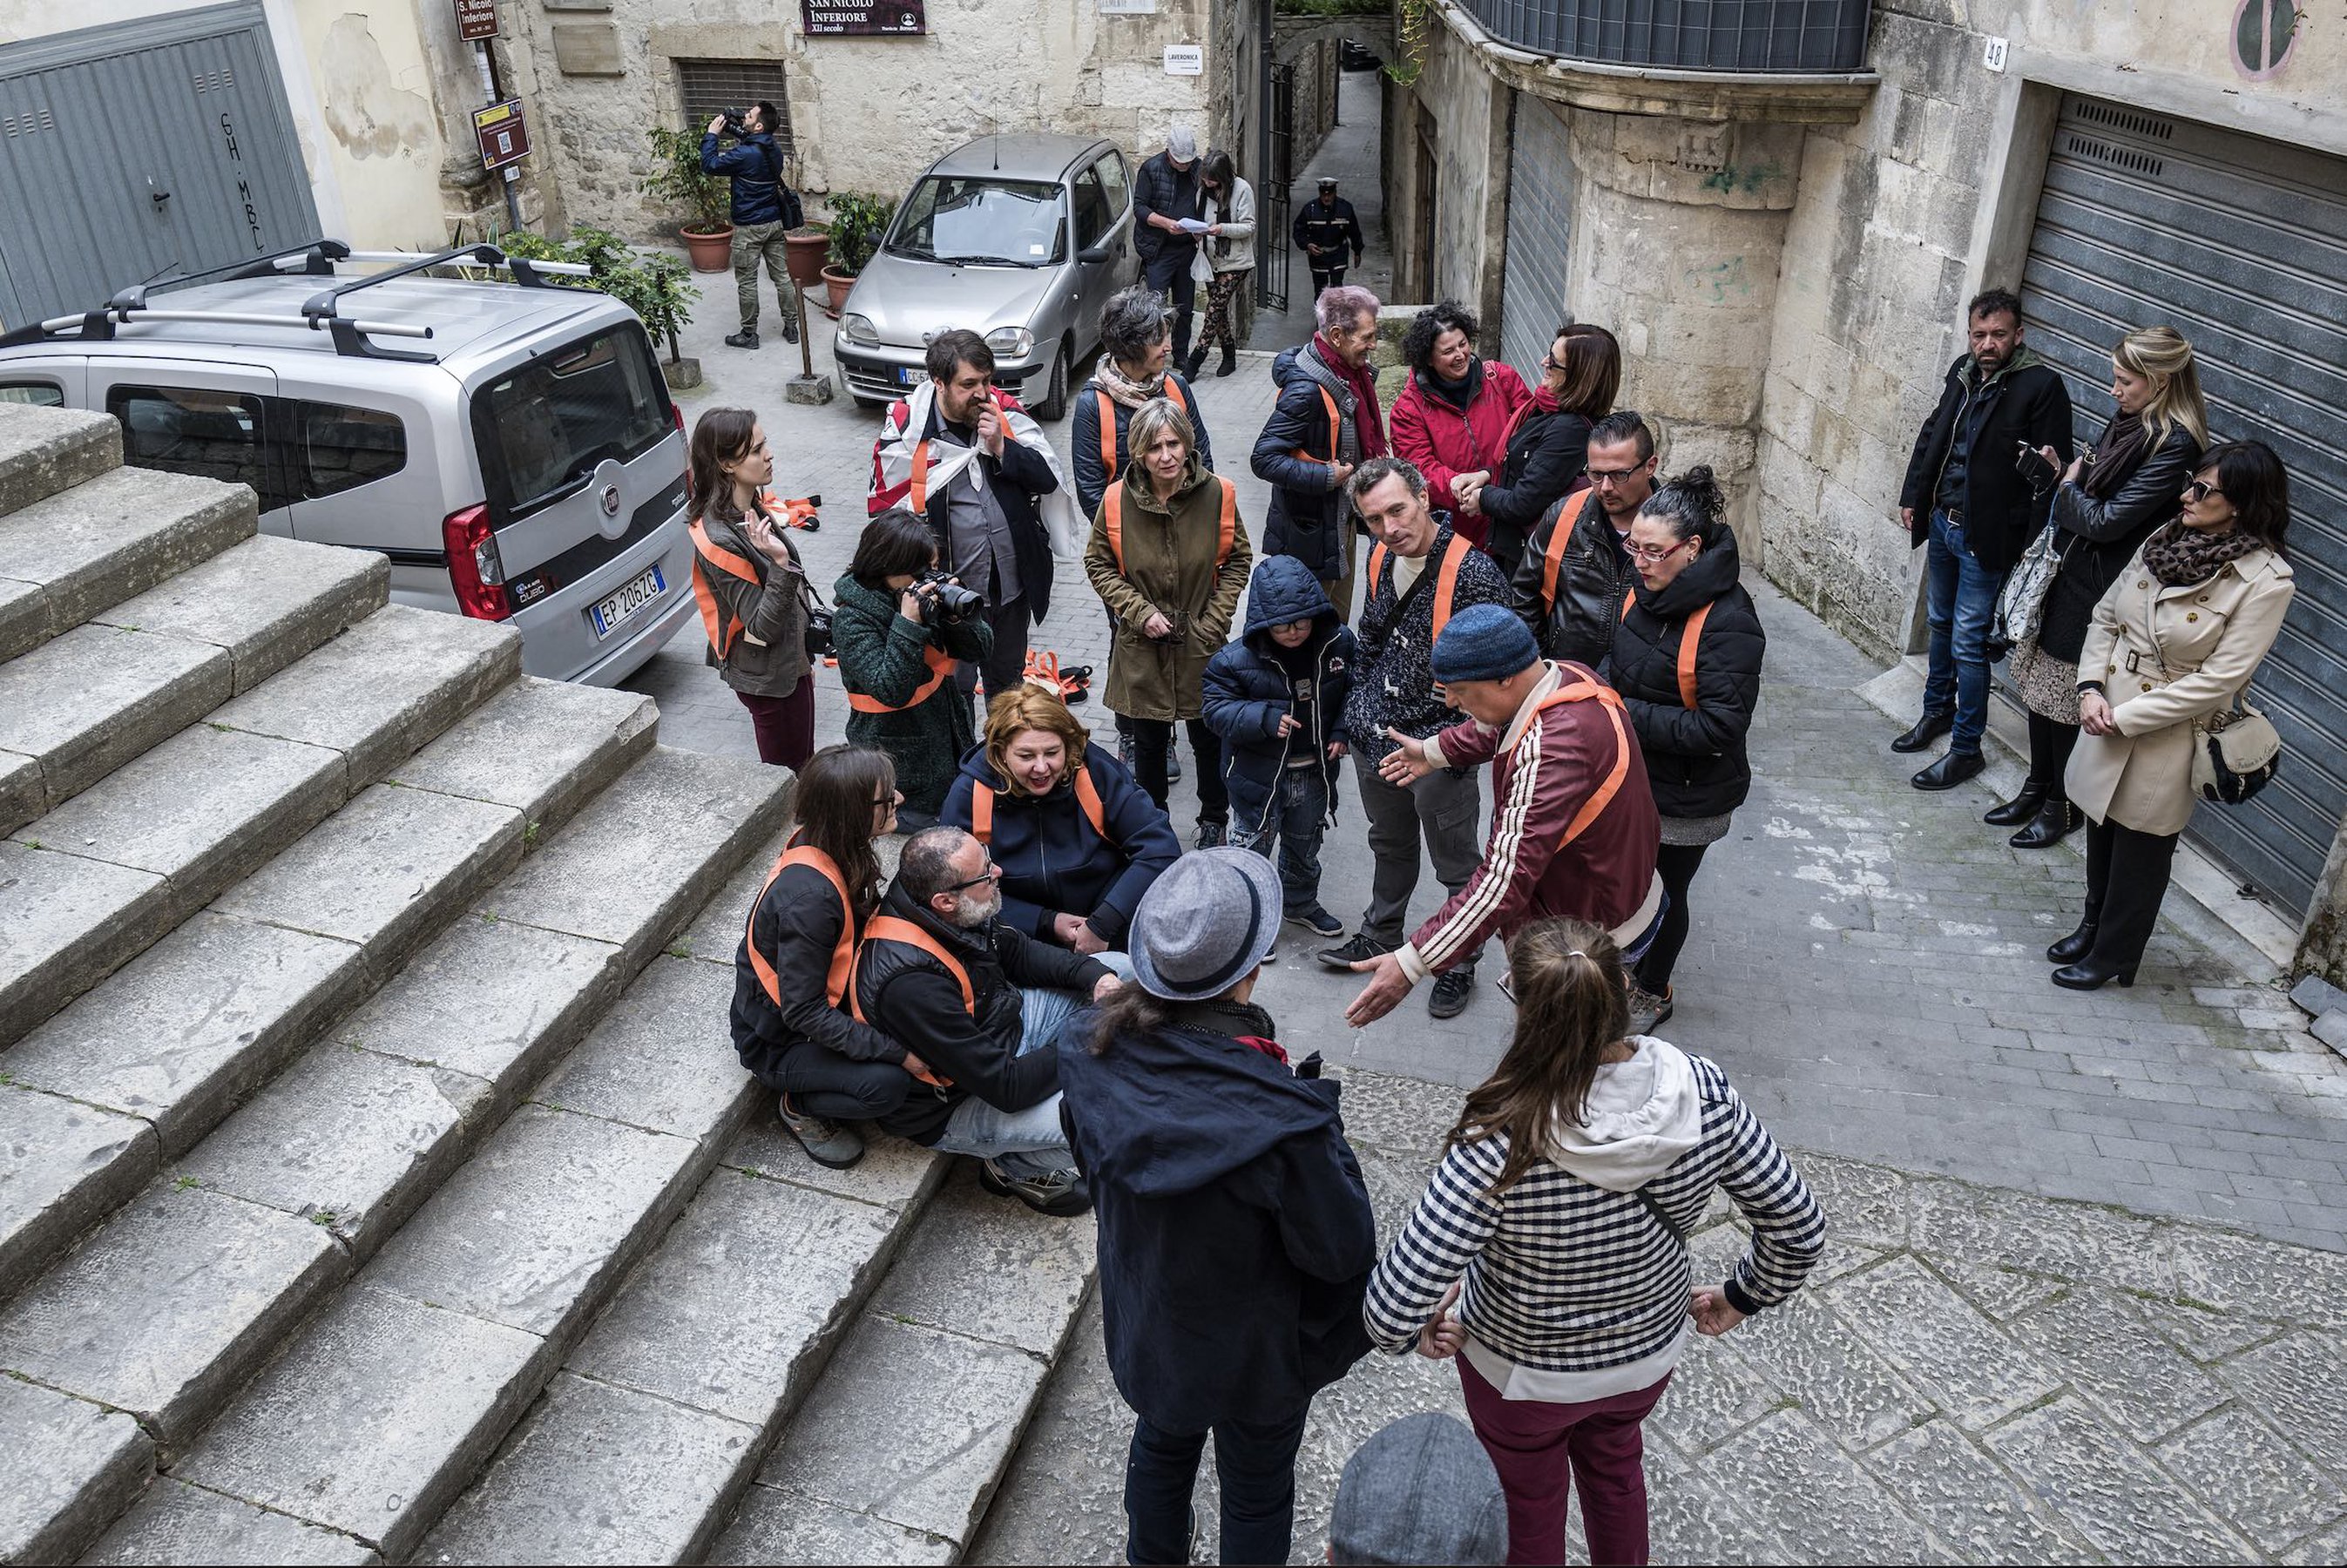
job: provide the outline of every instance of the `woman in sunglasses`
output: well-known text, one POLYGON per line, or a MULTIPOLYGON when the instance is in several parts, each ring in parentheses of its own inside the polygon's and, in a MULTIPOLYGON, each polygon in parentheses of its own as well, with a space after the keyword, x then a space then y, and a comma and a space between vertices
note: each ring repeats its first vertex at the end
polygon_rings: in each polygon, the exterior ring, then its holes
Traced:
POLYGON ((1689 931, 1689 888, 1709 845, 1727 835, 1733 812, 1745 800, 1752 780, 1746 744, 1760 681, 1766 639, 1752 600, 1739 583, 1740 561, 1734 535, 1722 519, 1723 496, 1709 466, 1698 466, 1656 490, 1640 507, 1624 541, 1635 578, 1616 625, 1606 672, 1622 697, 1641 745, 1660 821, 1661 841, 1657 866, 1668 900, 1655 940, 1634 968, 1633 1013, 1648 1029, 1672 1015, 1671 975, 1689 931))
POLYGON ((2287 472, 2269 446, 2253 440, 2220 444, 2205 453, 2196 476, 2181 488, 2181 515, 2151 536, 2096 605, 2081 653, 2078 685, 2082 735, 2065 772, 2067 792, 2087 817, 2087 891, 2080 925, 2047 950, 2055 984, 2075 990, 2132 983, 2167 890, 2177 841, 2197 805, 2192 783, 2195 722, 2234 708, 2274 641, 2294 594, 2293 573, 2283 550, 2290 509, 2287 472))

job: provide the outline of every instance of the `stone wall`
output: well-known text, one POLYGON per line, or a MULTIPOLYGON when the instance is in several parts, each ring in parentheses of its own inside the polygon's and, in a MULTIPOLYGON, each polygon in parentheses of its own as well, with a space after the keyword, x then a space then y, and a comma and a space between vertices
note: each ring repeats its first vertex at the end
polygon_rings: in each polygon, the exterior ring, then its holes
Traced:
POLYGON ((1348 38, 1357 39, 1383 58, 1390 59, 1393 46, 1390 15, 1329 16, 1282 15, 1275 18, 1276 58, 1296 67, 1294 123, 1296 138, 1293 168, 1301 173, 1337 120, 1337 93, 1341 44, 1348 38))
POLYGON ((1508 95, 1455 35, 1435 26, 1419 75, 1400 99, 1408 111, 1390 145, 1387 213, 1395 261, 1395 294, 1408 300, 1458 299, 1491 323, 1498 321, 1504 227, 1508 95), (1424 195, 1415 185, 1423 126, 1431 124, 1438 189, 1430 272, 1421 263, 1424 195))
POLYGON ((529 34, 537 55, 537 93, 558 179, 562 218, 651 239, 675 216, 650 210, 638 192, 649 126, 678 123, 677 60, 780 61, 803 186, 811 191, 870 190, 898 196, 922 165, 956 146, 985 134, 1048 131, 1110 137, 1138 159, 1158 149, 1172 124, 1188 123, 1207 141, 1228 133, 1234 87, 1227 61, 1238 29, 1238 0, 1163 0, 1153 15, 1102 15, 1093 0, 928 0, 925 37, 805 38, 796 5, 744 0, 513 0, 514 26, 529 34), (1177 42, 1205 46, 1204 75, 1167 76, 1163 49, 1177 42))

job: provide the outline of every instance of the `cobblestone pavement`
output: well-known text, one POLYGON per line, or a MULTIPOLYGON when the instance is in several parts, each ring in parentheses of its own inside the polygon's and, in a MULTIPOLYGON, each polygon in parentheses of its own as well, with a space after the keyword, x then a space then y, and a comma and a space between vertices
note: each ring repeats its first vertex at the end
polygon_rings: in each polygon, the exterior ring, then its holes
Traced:
MULTIPOLYGON (((1697 1340, 1649 1425, 1646 1464, 1656 1562, 2339 1562, 2347 1551, 2347 1259, 2222 1231, 1808 1153, 1796 1159, 1832 1217, 1827 1257, 1799 1296, 1718 1340, 1697 1340)), ((1122 1546, 1122 1465, 1132 1420, 1108 1378, 1094 1298, 969 1556, 978 1563, 1119 1561, 1122 1546)), ((1300 1460, 1295 1563, 1318 1563, 1337 1475, 1352 1450, 1386 1422, 1419 1409, 1464 1409, 1450 1367, 1374 1353, 1317 1401, 1300 1460)), ((1356 1072, 1346 1082, 1347 1120, 1388 1237, 1416 1201, 1455 1102, 1431 1084, 1356 1072)), ((1737 1223, 1717 1214, 1692 1241, 1699 1277, 1718 1278, 1745 1241, 1737 1223)), ((1204 1477, 1199 1494, 1210 1562, 1215 1511, 1204 1477)))

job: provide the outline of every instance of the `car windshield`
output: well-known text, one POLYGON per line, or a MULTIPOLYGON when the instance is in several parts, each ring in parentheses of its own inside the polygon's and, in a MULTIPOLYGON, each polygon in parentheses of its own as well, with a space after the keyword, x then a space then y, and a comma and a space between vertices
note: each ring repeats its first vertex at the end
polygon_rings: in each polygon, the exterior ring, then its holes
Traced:
POLYGON ((1061 261, 1064 235, 1063 202, 1056 183, 955 176, 932 175, 922 180, 906 202, 887 246, 892 254, 953 264, 1038 267, 1061 261))
POLYGON ((527 512, 576 489, 607 457, 628 463, 662 440, 672 428, 668 398, 643 331, 631 322, 559 349, 490 384, 486 392, 485 469, 496 511, 507 517, 527 512))

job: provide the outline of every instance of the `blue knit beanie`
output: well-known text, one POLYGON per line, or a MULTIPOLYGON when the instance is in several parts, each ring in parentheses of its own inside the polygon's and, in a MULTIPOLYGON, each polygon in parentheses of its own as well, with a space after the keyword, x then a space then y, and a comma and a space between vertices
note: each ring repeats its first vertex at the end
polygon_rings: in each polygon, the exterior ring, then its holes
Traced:
POLYGON ((1515 675, 1538 661, 1541 654, 1532 635, 1517 614, 1494 603, 1472 606, 1451 617, 1437 639, 1432 651, 1432 672, 1437 682, 1498 681, 1515 675))

